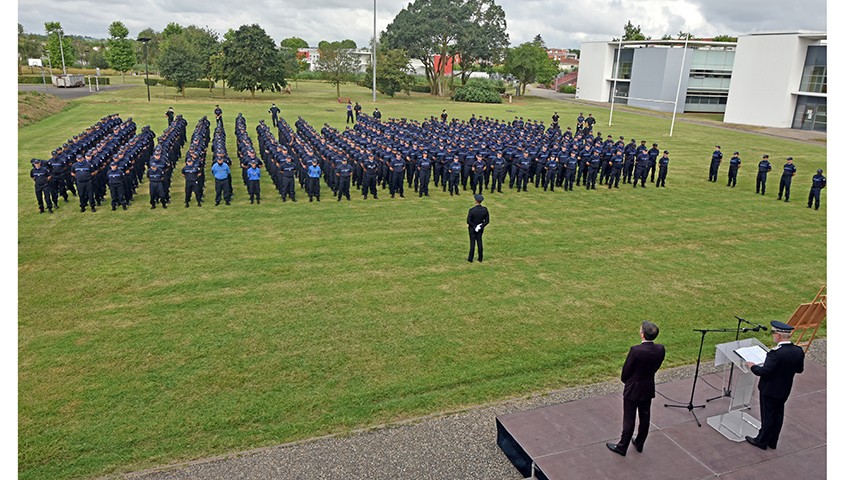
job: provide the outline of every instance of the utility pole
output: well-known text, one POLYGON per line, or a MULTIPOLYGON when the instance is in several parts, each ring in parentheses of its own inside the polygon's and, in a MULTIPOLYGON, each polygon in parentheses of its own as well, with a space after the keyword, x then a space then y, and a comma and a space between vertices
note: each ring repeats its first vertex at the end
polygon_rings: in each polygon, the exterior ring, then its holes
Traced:
POLYGON ((61 34, 62 32, 60 28, 58 31, 57 29, 57 34, 59 39, 60 51, 61 55, 63 72, 64 76, 67 76, 67 72, 66 69, 64 56, 63 51, 63 43, 61 34))
POLYGON ((373 0, 374 4, 373 25, 372 59, 373 88, 373 103, 376 103, 376 75, 377 59, 376 55, 377 35, 376 19, 377 5, 377 0, 373 0))
POLYGON ((146 82, 148 98, 148 102, 152 101, 151 100, 149 81, 148 58, 148 47, 147 45, 151 38, 139 37, 138 41, 142 42, 144 46, 144 54, 146 74, 146 82))

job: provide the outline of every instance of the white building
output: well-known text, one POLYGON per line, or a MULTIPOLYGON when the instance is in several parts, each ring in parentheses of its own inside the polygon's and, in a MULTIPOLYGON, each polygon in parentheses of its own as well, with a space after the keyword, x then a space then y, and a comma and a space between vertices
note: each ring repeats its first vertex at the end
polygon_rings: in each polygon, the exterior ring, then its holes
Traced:
POLYGON ((581 46, 577 98, 594 101, 609 102, 624 103, 632 106, 672 112, 678 91, 677 112, 723 112, 725 122, 766 126, 799 128, 826 131, 826 89, 827 79, 826 34, 813 32, 752 34, 740 36, 737 43, 689 40, 686 51, 684 40, 660 40, 625 42, 584 42, 581 46))

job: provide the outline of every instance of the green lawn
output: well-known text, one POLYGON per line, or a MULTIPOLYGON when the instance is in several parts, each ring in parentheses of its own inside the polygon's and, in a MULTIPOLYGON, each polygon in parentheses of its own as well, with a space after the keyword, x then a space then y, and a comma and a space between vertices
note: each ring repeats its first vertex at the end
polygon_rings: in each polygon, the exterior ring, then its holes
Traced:
MULTIPOLYGON (((329 84, 300 82, 291 95, 249 94, 191 89, 183 99, 170 88, 154 87, 150 104, 143 86, 74 101, 72 108, 19 131, 19 476, 23 479, 85 478, 311 437, 558 388, 615 379, 643 318, 659 323, 667 350, 666 368, 695 361, 699 338, 692 328, 733 326, 733 314, 760 322, 788 318, 799 303, 811 300, 826 278, 826 212, 805 209, 811 174, 825 165, 826 148, 679 122, 672 139, 668 137, 669 119, 615 111, 613 128, 606 128, 607 110, 531 98, 500 105, 461 104, 420 96, 377 99, 384 117, 423 118, 447 110, 452 117, 468 118, 472 112, 509 120, 515 115, 546 120, 558 110, 563 126, 572 125, 579 111, 592 111, 602 132, 655 142, 672 153, 667 188, 542 192, 487 194, 491 220, 486 236, 486 263, 468 265, 465 216, 471 197, 447 197, 431 186, 431 198, 363 200, 355 190, 351 202, 282 203, 265 179, 263 204, 252 206, 236 176, 234 205, 184 209, 178 204, 183 182, 174 181, 173 208, 149 210, 143 192, 129 211, 81 213, 72 201, 52 216, 38 214, 28 173, 30 157, 41 157, 106 114, 115 112, 162 133, 169 104, 189 120, 188 135, 201 115, 212 116, 214 102, 224 109, 230 153, 235 154, 234 116, 242 111, 256 143, 255 127, 274 100, 291 125, 300 114, 319 130, 324 121, 340 127, 346 113, 329 84), (726 166, 717 185, 706 181, 710 153, 715 142, 727 153, 740 149, 744 162, 737 189, 726 188, 726 166), (790 204, 774 200, 784 157, 792 154, 798 167, 790 204), (766 198, 754 194, 754 165, 768 152, 774 165, 766 198)), ((372 112, 371 91, 346 85, 342 91, 372 112)), ((729 339, 710 335, 706 356, 712 358, 715 343, 729 339)))

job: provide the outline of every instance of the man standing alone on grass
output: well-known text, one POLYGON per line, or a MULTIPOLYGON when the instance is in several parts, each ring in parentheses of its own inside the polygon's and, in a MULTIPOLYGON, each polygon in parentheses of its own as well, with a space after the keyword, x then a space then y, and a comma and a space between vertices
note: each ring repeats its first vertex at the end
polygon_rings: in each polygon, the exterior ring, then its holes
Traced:
POLYGON ((470 248, 469 255, 467 259, 468 262, 473 262, 476 243, 479 263, 483 261, 483 253, 482 236, 485 228, 489 223, 489 213, 487 208, 481 205, 484 198, 481 194, 474 195, 475 202, 475 206, 470 209, 468 215, 467 220, 470 242, 470 248))
POLYGON ((650 419, 650 409, 652 400, 655 396, 655 374, 660 367, 665 357, 665 349, 663 345, 653 343, 659 332, 657 325, 648 321, 643 321, 640 327, 639 332, 641 344, 631 347, 622 370, 621 380, 624 384, 623 399, 623 424, 621 438, 618 443, 606 443, 608 449, 625 457, 630 442, 634 445, 638 452, 642 452, 645 441, 648 435, 650 419), (635 423, 636 411, 639 417, 639 425, 637 438, 632 439, 635 423))

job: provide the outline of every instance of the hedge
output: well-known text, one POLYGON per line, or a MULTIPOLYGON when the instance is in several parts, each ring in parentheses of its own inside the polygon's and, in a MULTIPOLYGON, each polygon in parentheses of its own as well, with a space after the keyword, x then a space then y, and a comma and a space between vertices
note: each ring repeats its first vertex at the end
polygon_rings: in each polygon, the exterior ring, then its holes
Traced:
MULTIPOLYGON (((41 76, 18 76, 18 84, 43 84, 44 81, 41 76)), ((101 76, 99 79, 99 85, 110 85, 110 78, 101 76)), ((52 84, 49 74, 46 78, 48 84, 52 84)), ((92 84, 96 86, 96 81, 92 79, 92 84)), ((87 76, 86 78, 86 86, 87 84, 87 76)))
MULTIPOLYGON (((144 79, 144 83, 152 87, 160 85, 175 87, 174 83, 168 80, 164 79, 144 79)), ((211 88, 211 82, 207 80, 196 80, 198 81, 187 82, 185 85, 186 88, 201 88, 206 89, 211 88)))
POLYGON ((481 103, 502 103, 500 93, 478 85, 469 84, 465 86, 457 88, 453 98, 454 101, 481 103))

